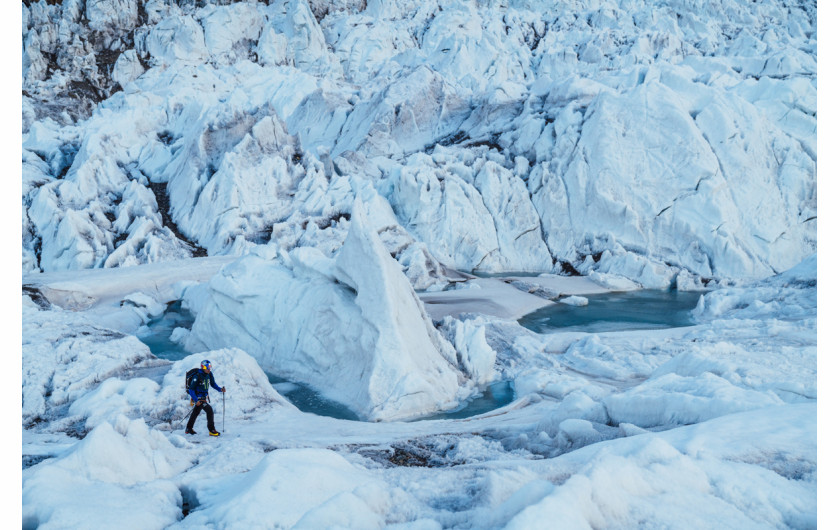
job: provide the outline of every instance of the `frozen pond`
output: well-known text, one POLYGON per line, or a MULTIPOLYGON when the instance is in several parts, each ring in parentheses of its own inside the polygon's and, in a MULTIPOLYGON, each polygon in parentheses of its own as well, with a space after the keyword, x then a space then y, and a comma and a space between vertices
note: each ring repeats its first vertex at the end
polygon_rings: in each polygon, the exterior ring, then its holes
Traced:
POLYGON ((589 304, 582 306, 575 306, 562 303, 556 303, 537 310, 519 319, 521 325, 537 333, 549 333, 559 331, 607 332, 611 331, 657 329, 694 325, 690 312, 696 306, 702 292, 648 290, 640 291, 618 292, 590 295, 586 296, 589 304))

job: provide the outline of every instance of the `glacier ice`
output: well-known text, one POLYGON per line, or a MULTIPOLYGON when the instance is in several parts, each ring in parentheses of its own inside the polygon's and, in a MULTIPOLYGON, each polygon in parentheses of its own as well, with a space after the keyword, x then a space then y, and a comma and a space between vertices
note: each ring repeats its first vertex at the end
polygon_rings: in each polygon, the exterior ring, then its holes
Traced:
POLYGON ((312 0, 307 1, 43 0, 22 3, 22 23, 23 527, 112 526, 129 520, 144 528, 258 525, 424 528, 475 527, 533 528, 556 520, 586 526, 816 526, 817 2, 640 2, 312 0), (650 331, 532 333, 515 322, 525 313, 558 301, 581 311, 589 294, 645 288, 704 291, 690 327, 650 331), (183 371, 210 357, 229 393, 212 405, 227 412, 228 430, 220 439, 183 436, 174 426, 189 411, 182 391, 183 371), (171 338, 195 352, 178 361, 161 360, 133 336, 174 299, 198 316, 191 331, 181 327, 171 338), (264 370, 305 382, 375 422, 339 420, 303 413, 275 391, 264 370), (428 413, 454 408, 499 380, 513 387, 516 399, 497 410, 460 420, 420 419, 428 413), (276 500, 272 513, 250 509, 276 500))

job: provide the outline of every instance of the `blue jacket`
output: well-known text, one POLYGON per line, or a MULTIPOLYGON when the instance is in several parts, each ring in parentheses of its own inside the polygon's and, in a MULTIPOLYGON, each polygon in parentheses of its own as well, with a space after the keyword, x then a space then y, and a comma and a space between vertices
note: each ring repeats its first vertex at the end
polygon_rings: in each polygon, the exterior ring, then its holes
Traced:
POLYGON ((221 393, 221 388, 216 383, 212 372, 206 373, 200 370, 198 381, 194 388, 188 389, 188 392, 193 401, 197 401, 201 399, 205 399, 208 395, 210 386, 221 393))

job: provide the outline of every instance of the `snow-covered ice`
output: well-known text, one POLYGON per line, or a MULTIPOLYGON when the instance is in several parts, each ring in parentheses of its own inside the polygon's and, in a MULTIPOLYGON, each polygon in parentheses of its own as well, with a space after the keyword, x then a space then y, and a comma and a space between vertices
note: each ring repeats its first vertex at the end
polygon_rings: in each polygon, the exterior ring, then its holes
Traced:
MULTIPOLYGON (((513 380, 516 399, 500 409, 462 420, 368 422, 342 420, 300 412, 274 390, 254 357, 239 348, 200 351, 176 362, 158 360, 135 338, 90 323, 101 309, 75 310, 40 306, 24 297, 24 459, 24 525, 109 524, 121 513, 132 514, 141 526, 236 527, 240 520, 257 527, 399 527, 404 524, 435 528, 456 526, 530 528, 562 516, 574 526, 635 526, 645 521, 664 526, 695 525, 813 527, 816 513, 816 259, 811 259, 789 272, 754 284, 707 292, 695 311, 696 326, 631 332, 533 334, 503 315, 481 314, 482 301, 469 302, 476 289, 457 289, 468 314, 438 322, 440 340, 451 344, 460 379, 482 384, 492 380, 513 380), (218 383, 227 386, 225 432, 219 439, 187 440, 176 426, 189 411, 182 388, 183 373, 204 358, 212 359, 218 383), (108 494, 111 508, 99 511, 93 498, 108 494)), ((237 265, 251 267, 247 278, 270 293, 266 269, 279 279, 307 269, 267 268, 270 261, 253 255, 237 265)), ((361 318, 348 311, 333 314, 335 330, 357 326, 361 318)), ((324 371, 309 376, 346 386, 339 372, 324 371)), ((155 275, 147 271, 122 287, 133 292, 155 275)), ((81 290, 102 288, 94 273, 75 284, 81 290)), ((312 311, 320 306, 316 282, 307 300, 312 311)), ((210 391, 219 429, 221 394, 210 391)), ((227 331, 245 346, 248 330, 227 331)), ((208 286, 230 273, 233 264, 223 267, 208 286)), ((336 262, 321 256, 322 275, 336 262)), ((190 259, 180 265, 184 273, 194 265, 190 259)), ((196 426, 203 435, 202 416, 196 426)))
POLYGON ((791 528, 814 528, 817 521, 817 2, 750 2, 487 0, 204 0, 38 0, 21 4, 22 523, 23 528, 554 528, 791 528), (652 289, 693 291, 700 297, 688 326, 656 329, 531 332, 517 319, 555 303, 570 311, 595 311, 599 295, 652 289), (207 437, 202 415, 194 437, 182 434, 189 407, 182 376, 208 358, 225 395, 210 390, 221 438, 207 437), (360 421, 305 413, 278 391, 298 383, 350 409, 360 421), (184 353, 163 359, 140 340, 175 307, 188 316, 165 336, 184 353), (513 389, 513 401, 473 417, 454 419, 444 413, 501 386, 513 389))

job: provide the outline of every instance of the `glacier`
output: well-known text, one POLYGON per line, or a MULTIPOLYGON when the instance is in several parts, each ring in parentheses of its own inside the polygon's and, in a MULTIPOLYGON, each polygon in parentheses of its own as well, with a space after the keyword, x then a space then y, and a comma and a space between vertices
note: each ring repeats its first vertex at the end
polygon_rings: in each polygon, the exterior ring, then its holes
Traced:
POLYGON ((22 520, 24 528, 127 526, 141 528, 467 528, 620 527, 812 528, 817 525, 817 10, 816 1, 554 0, 28 0, 22 3, 22 520), (584 312, 590 296, 643 289, 699 291, 690 326, 652 330, 534 333, 517 320, 556 302, 584 312), (189 437, 177 425, 189 411, 182 374, 208 358, 227 395, 211 393, 221 438, 189 437), (169 337, 187 353, 175 360, 161 358, 138 338, 177 301, 195 320, 169 337), (301 412, 267 374, 298 382, 353 411, 359 422, 301 412), (458 420, 445 417, 498 382, 510 382, 515 399, 497 410, 458 420))

